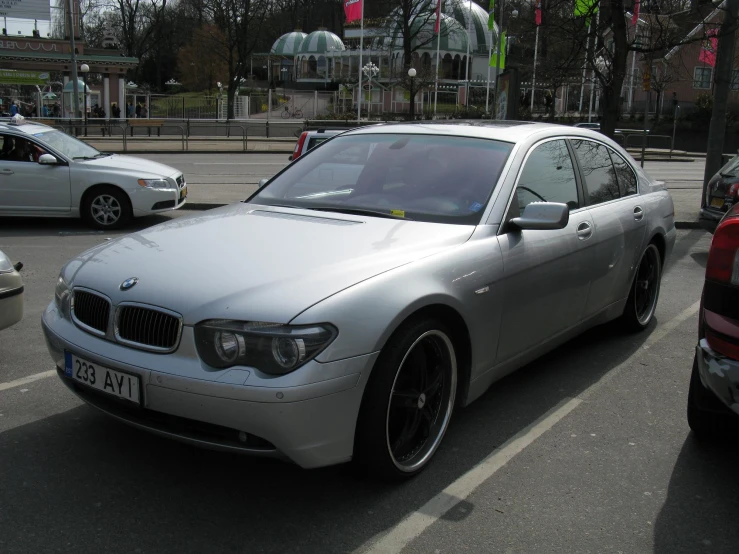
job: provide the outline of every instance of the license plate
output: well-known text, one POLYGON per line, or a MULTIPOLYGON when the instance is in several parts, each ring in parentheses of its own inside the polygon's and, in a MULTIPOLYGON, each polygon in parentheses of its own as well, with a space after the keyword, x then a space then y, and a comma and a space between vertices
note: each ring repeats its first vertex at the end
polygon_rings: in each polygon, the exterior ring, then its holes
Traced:
POLYGON ((140 405, 139 380, 137 376, 110 369, 77 357, 69 352, 65 352, 65 374, 74 380, 94 389, 135 403, 140 405))
POLYGON ((185 186, 181 189, 180 196, 180 200, 182 200, 186 198, 188 194, 187 186, 185 186))
POLYGON ((720 198, 713 198, 711 201, 711 207, 720 208, 722 208, 724 204, 724 200, 720 198))

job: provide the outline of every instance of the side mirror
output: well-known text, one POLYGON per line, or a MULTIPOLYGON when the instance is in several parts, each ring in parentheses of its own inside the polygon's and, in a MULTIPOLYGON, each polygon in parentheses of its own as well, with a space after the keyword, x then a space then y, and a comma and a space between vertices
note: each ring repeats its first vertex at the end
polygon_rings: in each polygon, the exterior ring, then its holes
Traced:
POLYGON ((260 179, 258 183, 258 188, 262 188, 269 180, 268 178, 262 178, 264 179, 260 179))
POLYGON ((569 221, 569 208, 566 204, 550 202, 535 202, 527 205, 520 217, 511 219, 509 223, 514 227, 519 229, 540 230, 551 230, 562 229, 566 227, 569 221))
POLYGON ((42 165, 54 165, 58 164, 58 161, 56 157, 50 154, 43 154, 38 158, 38 163, 42 165))

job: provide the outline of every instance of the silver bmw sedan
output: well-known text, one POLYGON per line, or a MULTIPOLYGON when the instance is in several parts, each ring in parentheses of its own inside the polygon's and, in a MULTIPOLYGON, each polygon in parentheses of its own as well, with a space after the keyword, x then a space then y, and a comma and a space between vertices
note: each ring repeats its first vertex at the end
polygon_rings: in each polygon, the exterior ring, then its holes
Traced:
POLYGON ((71 260, 60 272, 55 296, 42 317, 47 344, 61 380, 79 397, 105 413, 144 430, 210 448, 286 458, 308 469, 352 460, 369 473, 386 478, 410 477, 426 467, 440 446, 454 412, 481 396, 495 381, 591 327, 616 319, 637 332, 650 324, 657 304, 662 269, 675 241, 673 202, 664 185, 649 178, 623 149, 600 133, 571 127, 514 122, 459 122, 373 126, 338 135, 287 167, 244 202, 182 218, 97 246, 71 260))

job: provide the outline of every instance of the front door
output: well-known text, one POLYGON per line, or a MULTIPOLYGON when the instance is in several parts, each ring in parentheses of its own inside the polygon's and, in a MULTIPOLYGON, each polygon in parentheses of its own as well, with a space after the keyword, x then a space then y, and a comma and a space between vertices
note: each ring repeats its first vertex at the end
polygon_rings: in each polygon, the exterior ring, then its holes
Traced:
POLYGON ((497 361, 502 362, 524 353, 577 324, 582 318, 591 278, 591 267, 594 254, 591 247, 595 230, 589 211, 583 205, 572 160, 565 139, 547 140, 533 147, 526 160, 520 173, 507 218, 516 216, 531 202, 544 201, 565 203, 570 207, 569 224, 562 230, 525 230, 507 229, 499 237, 504 267, 504 279, 503 283, 504 301, 497 361))
POLYGON ((70 174, 68 165, 42 165, 38 163, 39 156, 48 152, 42 147, 29 139, 12 135, 0 134, 0 210, 5 212, 24 213, 31 215, 38 212, 63 214, 70 212, 71 202, 70 174))

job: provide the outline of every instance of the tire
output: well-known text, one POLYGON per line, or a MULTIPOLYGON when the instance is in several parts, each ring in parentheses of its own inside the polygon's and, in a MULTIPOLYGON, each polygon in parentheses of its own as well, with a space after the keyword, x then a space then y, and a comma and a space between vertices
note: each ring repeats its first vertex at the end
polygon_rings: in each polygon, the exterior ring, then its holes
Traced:
POLYGON ((698 368, 697 358, 694 358, 690 381, 687 408, 687 418, 689 426, 697 439, 709 440, 729 435, 732 431, 736 434, 739 421, 734 413, 729 410, 712 392, 704 387, 700 379, 698 368))
POLYGON ((128 196, 118 188, 110 186, 98 186, 85 195, 82 206, 82 216, 88 225, 96 229, 108 230, 124 227, 132 218, 132 210, 128 196))
POLYGON ((661 254, 654 243, 650 243, 641 256, 624 311, 621 317, 621 322, 626 329, 633 332, 642 331, 648 327, 653 318, 658 302, 662 269, 661 254))
POLYGON ((440 445, 452 415, 457 391, 457 360, 450 333, 445 325, 434 319, 424 318, 410 321, 397 330, 386 344, 376 362, 363 397, 355 436, 354 463, 362 474, 386 480, 409 479, 425 469, 440 445))

